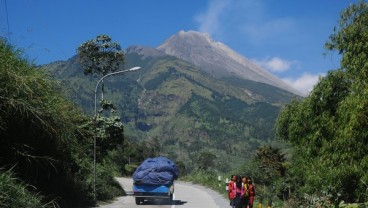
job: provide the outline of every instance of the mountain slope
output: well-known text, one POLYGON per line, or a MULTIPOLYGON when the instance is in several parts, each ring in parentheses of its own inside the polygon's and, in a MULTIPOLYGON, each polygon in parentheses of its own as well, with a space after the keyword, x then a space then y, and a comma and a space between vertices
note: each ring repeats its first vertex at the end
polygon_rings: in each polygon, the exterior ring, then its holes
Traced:
POLYGON ((286 90, 295 94, 301 94, 294 89, 268 72, 234 51, 224 44, 216 41, 212 40, 208 34, 194 31, 180 31, 180 32, 172 36, 157 48, 167 54, 172 55, 189 62, 201 68, 201 69, 218 78, 227 77, 235 77, 267 84, 286 90))
MULTIPOLYGON (((210 153, 215 155, 215 169, 226 170, 228 161, 240 156, 244 157, 253 155, 256 147, 273 139, 273 125, 281 105, 289 102, 295 95, 286 91, 273 86, 257 82, 231 79, 218 79, 187 62, 153 48, 136 46, 126 49, 127 68, 135 66, 142 66, 141 70, 111 77, 104 80, 106 92, 103 97, 115 103, 125 125, 125 133, 128 139, 144 140, 159 149, 162 154, 178 161, 182 161, 188 168, 192 169, 199 166, 198 159, 201 155, 210 153)), ((98 78, 84 76, 83 71, 75 57, 66 61, 52 63, 43 67, 62 83, 71 98, 88 113, 93 114, 94 90, 98 78)), ((240 164, 244 161, 235 161, 240 164)))

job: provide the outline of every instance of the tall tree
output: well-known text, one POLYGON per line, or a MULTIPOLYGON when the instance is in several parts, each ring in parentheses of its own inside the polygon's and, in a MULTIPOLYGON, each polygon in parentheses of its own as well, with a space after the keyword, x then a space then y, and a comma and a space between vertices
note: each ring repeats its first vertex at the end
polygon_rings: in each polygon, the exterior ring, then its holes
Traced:
MULTIPOLYGON (((107 35, 99 35, 94 39, 90 40, 80 45, 77 49, 78 59, 82 66, 85 74, 86 75, 90 74, 95 75, 100 75, 104 76, 109 73, 114 72, 124 65, 125 61, 125 56, 119 44, 115 42, 112 42, 112 38, 107 35)), ((104 88, 104 84, 102 79, 102 91, 101 98, 103 101, 104 88)))
POLYGON ((125 57, 120 45, 117 43, 112 41, 111 37, 107 35, 98 35, 96 38, 85 42, 78 47, 77 52, 79 61, 82 65, 86 75, 90 74, 99 75, 103 76, 111 72, 117 71, 120 67, 124 65, 125 61, 125 57))
MULTIPOLYGON (((125 63, 125 56, 119 44, 115 42, 107 35, 98 35, 95 39, 89 40, 82 44, 77 49, 78 59, 83 68, 85 75, 99 75, 102 77, 110 73, 118 71, 125 63)), ((95 123, 97 129, 98 145, 98 154, 106 157, 107 151, 112 150, 123 143, 123 125, 119 117, 115 116, 115 107, 112 102, 104 100, 103 96, 104 90, 104 84, 102 79, 102 91, 100 103, 100 109, 97 114, 99 115, 105 110, 111 110, 112 116, 108 117, 98 116, 95 123)))
POLYGON ((286 172, 286 168, 285 163, 286 159, 284 154, 282 153, 280 149, 267 145, 258 148, 256 154, 255 159, 259 166, 259 169, 262 173, 262 178, 257 180, 261 180, 263 184, 268 185, 269 185, 276 179, 280 177, 284 177, 286 172))
MULTIPOLYGON (((124 66, 125 57, 119 44, 115 42, 107 35, 99 35, 94 39, 90 40, 80 45, 77 49, 78 59, 84 70, 85 75, 100 75, 101 79, 97 83, 95 90, 95 106, 96 104, 96 95, 99 82, 102 81, 102 90, 100 104, 100 109, 97 115, 97 109, 95 109, 95 115, 92 122, 85 126, 87 129, 94 128, 94 184, 94 199, 102 199, 104 194, 103 192, 96 190, 96 162, 103 162, 103 159, 107 157, 109 151, 116 149, 121 148, 124 142, 123 125, 120 118, 115 115, 115 107, 112 102, 104 100, 103 96, 104 92, 104 85, 103 80, 105 76, 112 75, 111 73, 118 71, 120 67, 124 66), (112 116, 106 117, 107 113, 100 115, 104 110, 111 110, 112 116)), ((100 182, 99 187, 104 186, 100 182)), ((103 177, 101 174, 98 178, 103 177)))

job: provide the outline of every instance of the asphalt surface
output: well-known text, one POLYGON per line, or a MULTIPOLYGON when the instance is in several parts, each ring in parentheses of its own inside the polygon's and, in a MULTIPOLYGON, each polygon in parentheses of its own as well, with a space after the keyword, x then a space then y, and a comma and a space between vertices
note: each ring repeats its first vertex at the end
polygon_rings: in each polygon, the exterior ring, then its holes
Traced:
POLYGON ((171 203, 162 200, 158 200, 146 201, 140 205, 136 205, 134 196, 132 196, 132 188, 133 180, 130 178, 116 178, 128 194, 128 196, 119 197, 114 201, 110 203, 98 205, 102 208, 134 208, 138 207, 145 208, 225 208, 230 207, 228 199, 226 199, 218 193, 214 191, 203 186, 186 182, 176 181, 175 184, 175 188, 173 202, 171 203))

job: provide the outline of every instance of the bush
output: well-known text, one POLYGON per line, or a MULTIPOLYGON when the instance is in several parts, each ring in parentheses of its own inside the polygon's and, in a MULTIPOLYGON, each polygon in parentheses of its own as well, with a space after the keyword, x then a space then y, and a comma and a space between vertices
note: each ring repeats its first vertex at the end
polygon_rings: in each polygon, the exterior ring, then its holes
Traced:
POLYGON ((14 177, 14 176, 10 171, 6 171, 0 170, 0 207, 27 207, 31 208, 48 207, 55 207, 57 206, 53 201, 45 202, 46 201, 44 197, 36 193, 35 194, 36 188, 31 186, 27 185, 14 177))
POLYGON ((125 192, 120 185, 114 178, 114 175, 117 175, 117 169, 115 165, 105 162, 101 164, 98 163, 96 169, 96 188, 97 200, 102 201, 110 200, 117 196, 126 195, 125 192))

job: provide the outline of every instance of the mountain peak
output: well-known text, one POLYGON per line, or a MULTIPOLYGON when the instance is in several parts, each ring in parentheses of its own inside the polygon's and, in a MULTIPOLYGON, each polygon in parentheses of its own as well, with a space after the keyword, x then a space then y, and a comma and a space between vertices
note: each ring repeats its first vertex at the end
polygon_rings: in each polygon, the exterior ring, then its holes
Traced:
POLYGON ((196 46, 202 47, 205 46, 209 47, 212 45, 219 45, 217 46, 224 45, 223 43, 217 42, 212 39, 208 33, 200 32, 192 30, 186 31, 182 30, 177 33, 178 34, 173 35, 160 46, 157 48, 160 50, 164 49, 172 48, 173 44, 175 45, 176 42, 184 42, 188 44, 190 44, 191 47, 196 46))
POLYGON ((169 55, 175 56, 191 63, 199 67, 216 78, 231 77, 236 77, 263 83, 267 84, 286 90, 295 94, 300 94, 300 93, 267 71, 243 56, 239 54, 224 44, 216 41, 211 38, 209 34, 191 30, 187 31, 181 31, 167 39, 164 43, 156 48, 162 51, 169 55))
POLYGON ((187 32, 183 30, 182 30, 180 31, 179 31, 177 35, 183 37, 197 37, 195 38, 201 37, 209 41, 210 42, 213 40, 211 39, 209 34, 208 33, 200 32, 192 30, 187 31, 187 32))

